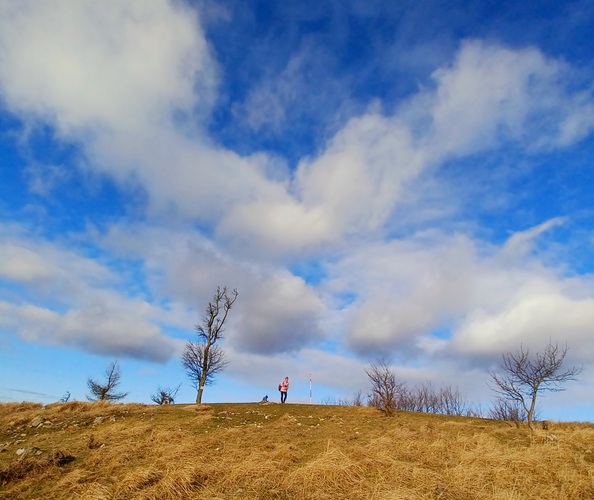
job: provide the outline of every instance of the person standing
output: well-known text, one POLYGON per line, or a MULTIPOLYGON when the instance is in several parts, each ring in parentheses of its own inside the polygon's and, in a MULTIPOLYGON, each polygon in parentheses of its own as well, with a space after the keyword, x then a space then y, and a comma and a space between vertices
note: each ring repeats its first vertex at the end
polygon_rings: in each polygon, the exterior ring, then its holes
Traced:
POLYGON ((289 386, 289 380, 288 376, 286 376, 279 386, 279 390, 281 395, 281 403, 285 403, 286 402, 287 394, 289 386))

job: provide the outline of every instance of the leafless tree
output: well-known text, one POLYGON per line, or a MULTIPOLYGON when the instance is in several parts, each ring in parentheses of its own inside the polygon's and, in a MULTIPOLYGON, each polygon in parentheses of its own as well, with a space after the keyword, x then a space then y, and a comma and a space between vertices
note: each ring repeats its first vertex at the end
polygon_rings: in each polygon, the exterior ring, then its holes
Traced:
POLYGON ((567 346, 561 349, 557 343, 553 344, 549 341, 543 352, 531 357, 528 349, 522 346, 515 352, 502 354, 501 373, 492 370, 488 371, 491 378, 490 388, 501 398, 520 406, 526 413, 526 420, 532 430, 538 394, 545 391, 558 392, 566 389, 560 385, 575 379, 581 371, 581 367, 572 367, 564 370, 562 366, 568 351, 567 346))
POLYGON ((369 405, 381 409, 386 416, 391 416, 397 407, 398 395, 404 385, 397 382, 395 373, 390 368, 386 361, 382 360, 373 364, 365 371, 371 383, 371 392, 368 397, 369 401, 369 405))
POLYGON ((396 407, 400 410, 411 411, 418 411, 416 399, 416 391, 409 389, 406 385, 402 384, 398 392, 397 397, 396 407))
POLYGON ((151 400, 159 405, 174 404, 176 395, 182 385, 180 383, 177 387, 173 388, 168 387, 162 388, 164 387, 159 386, 155 394, 151 394, 151 400))
POLYGON ((413 397, 416 403, 416 407, 415 411, 430 413, 439 413, 439 408, 440 400, 439 393, 435 390, 430 381, 424 383, 413 392, 413 397))
POLYGON ((352 400, 351 400, 348 398, 338 398, 337 402, 336 400, 336 405, 341 406, 353 406, 352 400))
POLYGON ((71 394, 69 391, 65 391, 67 392, 60 398, 60 402, 62 403, 66 403, 70 400, 71 394))
POLYGON ((354 393, 353 398, 353 406, 363 406, 363 393, 361 389, 359 389, 354 393))
POLYGON ((448 385, 448 386, 441 388, 439 392, 438 405, 439 410, 438 413, 449 415, 461 416, 466 414, 469 409, 466 400, 460 392, 459 388, 448 385))
POLYGON ((457 387, 447 386, 440 388, 435 388, 429 380, 416 387, 411 389, 402 386, 399 391, 396 406, 398 409, 411 411, 460 416, 466 414, 470 409, 466 401, 457 387))
POLYGON ((86 396, 89 401, 113 401, 120 400, 126 397, 129 393, 125 392, 117 393, 113 392, 116 387, 120 384, 121 374, 120 368, 117 361, 112 361, 105 371, 105 383, 102 384, 88 377, 87 384, 91 394, 86 396))
POLYGON ((320 400, 320 405, 339 406, 364 406, 364 397, 362 389, 358 389, 354 394, 352 398, 346 397, 340 397, 337 399, 332 396, 327 396, 320 400))
POLYGON ((524 408, 516 401, 499 397, 492 405, 488 413, 490 419, 515 422, 527 422, 527 414, 524 408))
POLYGON ((484 412, 482 407, 480 404, 476 405, 472 404, 468 406, 467 406, 464 412, 464 416, 468 417, 477 418, 484 418, 484 412))
POLYGON ((204 387, 213 383, 215 375, 223 370, 228 364, 224 352, 217 344, 223 337, 224 326, 229 313, 237 298, 238 293, 235 289, 231 292, 224 286, 216 289, 213 299, 209 302, 200 324, 194 325, 200 341, 188 341, 182 354, 182 364, 188 376, 197 390, 196 404, 201 404, 204 387))

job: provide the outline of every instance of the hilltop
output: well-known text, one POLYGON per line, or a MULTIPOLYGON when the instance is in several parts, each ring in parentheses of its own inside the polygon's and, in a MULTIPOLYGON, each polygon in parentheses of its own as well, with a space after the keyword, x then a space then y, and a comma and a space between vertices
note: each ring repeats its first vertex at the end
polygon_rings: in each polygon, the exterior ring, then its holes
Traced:
POLYGON ((594 499, 594 424, 545 422, 533 433, 523 426, 485 419, 401 412, 390 418, 369 407, 285 404, 231 404, 154 406, 150 405, 69 402, 43 406, 30 403, 0 404, 0 498, 21 499, 174 499, 433 499, 466 500, 555 499, 594 499))

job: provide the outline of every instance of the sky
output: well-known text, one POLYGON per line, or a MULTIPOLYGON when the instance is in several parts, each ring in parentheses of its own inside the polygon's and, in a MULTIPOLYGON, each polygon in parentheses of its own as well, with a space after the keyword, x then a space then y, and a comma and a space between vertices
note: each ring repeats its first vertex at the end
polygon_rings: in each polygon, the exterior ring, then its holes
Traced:
POLYGON ((86 400, 88 378, 101 379, 109 362, 118 360, 127 402, 149 403, 158 386, 181 387, 176 402, 194 402, 196 392, 181 367, 180 355, 218 285, 239 290, 222 343, 230 364, 204 392, 203 402, 246 402, 278 397, 277 385, 286 374, 291 378, 288 402, 310 402, 318 403, 350 398, 356 391, 369 392, 365 368, 381 358, 388 361, 399 379, 410 387, 430 381, 434 387, 456 386, 468 402, 488 409, 495 396, 488 386, 488 371, 498 367, 502 354, 524 347, 536 354, 551 342, 567 348, 566 367, 583 366, 579 379, 540 399, 540 418, 594 422, 594 85, 594 1, 425 0, 301 0, 297 2, 222 0, 134 0, 103 2, 88 0, 0 0, 0 401, 55 402, 68 392, 76 400, 86 400))

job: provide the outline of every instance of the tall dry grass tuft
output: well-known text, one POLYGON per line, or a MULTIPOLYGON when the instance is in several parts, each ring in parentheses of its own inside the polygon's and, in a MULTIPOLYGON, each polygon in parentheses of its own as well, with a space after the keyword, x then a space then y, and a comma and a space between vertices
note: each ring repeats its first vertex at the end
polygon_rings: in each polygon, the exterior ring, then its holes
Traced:
POLYGON ((282 483, 282 487, 294 498, 300 498, 304 499, 315 498, 321 499, 326 498, 367 498, 356 493, 361 489, 361 483, 364 477, 364 468, 355 459, 329 443, 327 450, 301 467, 288 473, 282 483), (326 492, 320 492, 320 485, 324 485, 326 492))
POLYGON ((43 405, 39 403, 25 402, 21 402, 19 403, 4 403, 0 404, 0 417, 8 415, 13 416, 18 413, 42 409, 43 405))

